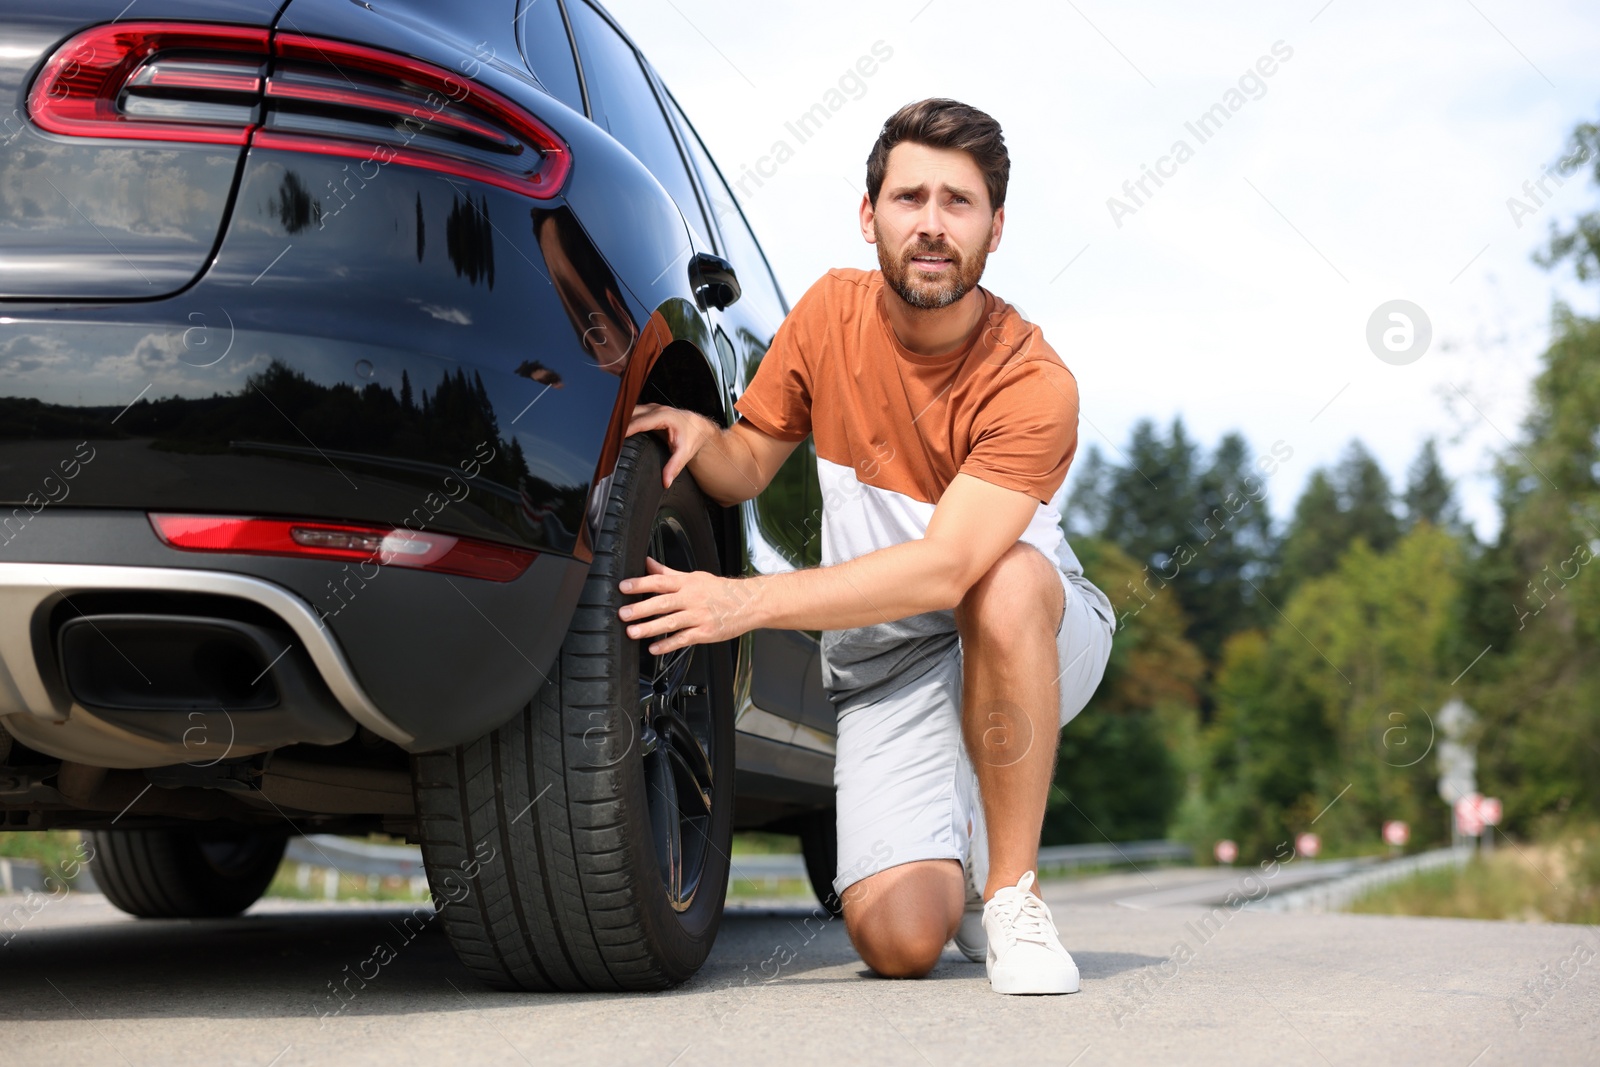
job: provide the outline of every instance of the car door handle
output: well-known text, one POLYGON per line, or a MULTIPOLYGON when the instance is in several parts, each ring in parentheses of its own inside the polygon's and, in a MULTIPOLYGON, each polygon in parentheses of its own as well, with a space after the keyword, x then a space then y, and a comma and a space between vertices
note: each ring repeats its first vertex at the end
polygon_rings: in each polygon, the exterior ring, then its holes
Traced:
POLYGON ((689 272, 691 285, 702 310, 708 307, 723 309, 740 299, 741 290, 735 271, 731 263, 719 256, 702 252, 695 255, 690 261, 689 272))

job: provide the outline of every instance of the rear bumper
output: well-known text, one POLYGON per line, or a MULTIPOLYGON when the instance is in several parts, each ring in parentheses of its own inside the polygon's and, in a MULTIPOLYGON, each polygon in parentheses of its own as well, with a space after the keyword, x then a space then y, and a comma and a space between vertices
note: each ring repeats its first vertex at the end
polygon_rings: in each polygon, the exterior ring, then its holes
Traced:
MULTIPOLYGON (((481 736, 506 721, 538 691, 555 657, 588 570, 587 564, 556 555, 541 555, 518 580, 501 583, 390 568, 359 569, 346 564, 297 559, 185 552, 161 543, 141 511, 45 509, 8 543, 0 570, 0 722, 24 744, 60 758, 114 768, 160 766, 220 756, 220 743, 199 751, 183 730, 125 713, 107 714, 77 701, 63 674, 57 636, 63 612, 94 614, 97 610, 241 619, 281 635, 287 657, 274 671, 304 664, 352 733, 360 726, 413 752, 448 747, 481 736)), ((279 726, 256 726, 232 755, 329 737, 329 727, 298 726, 291 707, 279 726)), ((208 730, 207 743, 240 735, 233 725, 254 712, 232 712, 228 735, 208 730)))

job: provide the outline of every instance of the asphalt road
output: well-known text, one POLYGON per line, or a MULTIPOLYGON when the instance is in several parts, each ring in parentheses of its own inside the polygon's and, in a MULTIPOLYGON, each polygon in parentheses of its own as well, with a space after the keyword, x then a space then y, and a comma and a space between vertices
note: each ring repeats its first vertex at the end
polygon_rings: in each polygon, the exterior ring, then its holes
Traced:
POLYGON ((1519 1063, 1595 1063, 1600 1057, 1600 927, 1268 913, 1211 906, 1225 887, 1215 872, 1170 869, 1047 884, 1046 895, 1084 976, 1080 994, 1045 998, 1000 997, 953 948, 927 980, 886 982, 867 973, 838 922, 808 922, 805 906, 741 904, 729 911, 713 957, 694 980, 668 993, 628 995, 510 995, 479 987, 458 963, 434 922, 407 943, 396 931, 406 907, 266 901, 232 921, 156 922, 130 920, 93 895, 71 896, 39 910, 0 952, 0 1065, 126 1064, 130 1067, 346 1065, 599 1063, 651 1067, 705 1063, 1101 1064, 1106 1063, 1344 1064, 1411 1063, 1472 1067, 1519 1063), (329 987, 370 955, 380 939, 399 947, 394 959, 339 1012, 329 987))

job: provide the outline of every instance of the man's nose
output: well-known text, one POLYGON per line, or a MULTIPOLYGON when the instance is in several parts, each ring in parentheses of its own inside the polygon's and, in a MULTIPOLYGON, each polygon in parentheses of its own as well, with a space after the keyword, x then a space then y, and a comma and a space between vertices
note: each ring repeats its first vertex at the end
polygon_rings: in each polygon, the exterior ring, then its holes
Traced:
POLYGON ((917 216, 917 230, 918 236, 933 238, 943 238, 945 231, 942 211, 937 201, 931 198, 917 216))

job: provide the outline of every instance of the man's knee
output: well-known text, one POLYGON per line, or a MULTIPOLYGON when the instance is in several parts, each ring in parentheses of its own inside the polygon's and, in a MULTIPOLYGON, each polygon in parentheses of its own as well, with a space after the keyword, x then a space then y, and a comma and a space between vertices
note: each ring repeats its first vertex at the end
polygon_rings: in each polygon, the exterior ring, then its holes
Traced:
POLYGON ((852 926, 847 919, 847 926, 853 943, 863 960, 878 975, 888 978, 920 978, 929 973, 938 962, 948 938, 941 925, 937 929, 927 916, 913 917, 911 922, 881 922, 881 917, 860 921, 852 926))
POLYGON ((1034 546, 1018 541, 1005 551, 991 568, 969 589, 955 610, 956 622, 960 631, 989 630, 1005 632, 1028 621, 1033 614, 1046 619, 1054 630, 1063 606, 1064 593, 1056 565, 1034 546))
POLYGON ((963 898, 960 864, 951 859, 909 863, 881 871, 848 887, 842 895, 846 927, 853 944, 870 968, 885 978, 921 978, 935 967, 960 918, 963 898))

